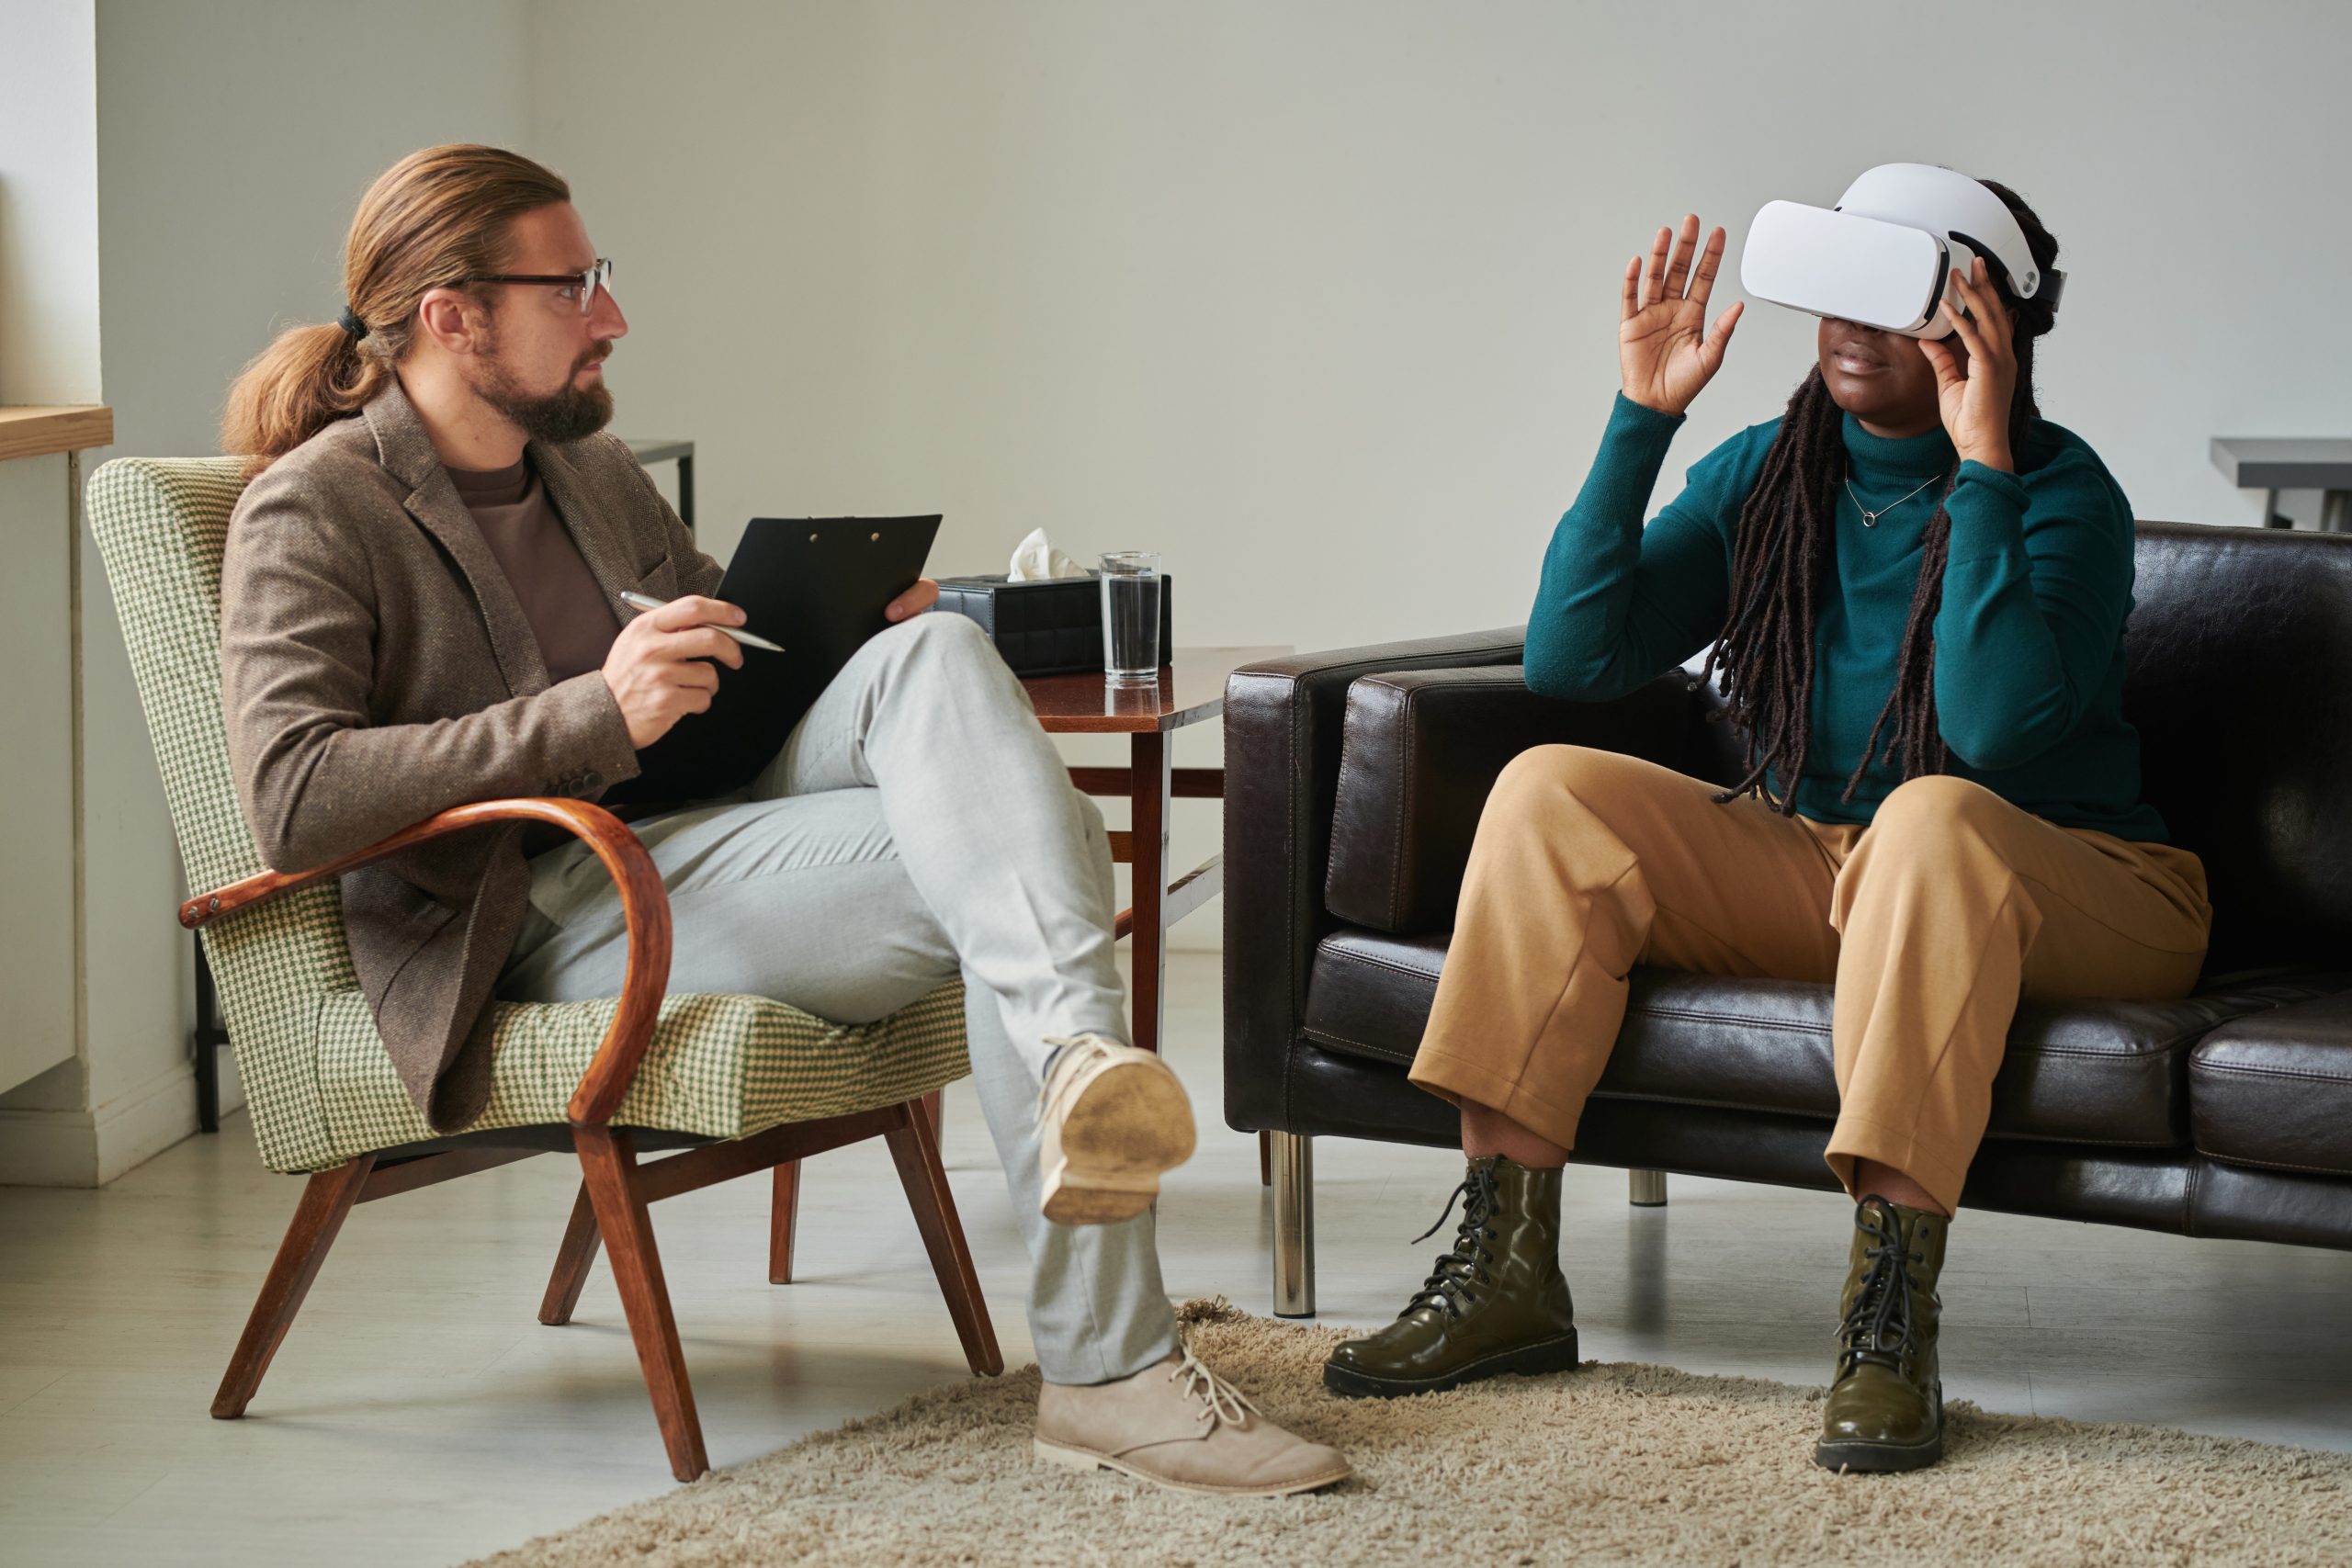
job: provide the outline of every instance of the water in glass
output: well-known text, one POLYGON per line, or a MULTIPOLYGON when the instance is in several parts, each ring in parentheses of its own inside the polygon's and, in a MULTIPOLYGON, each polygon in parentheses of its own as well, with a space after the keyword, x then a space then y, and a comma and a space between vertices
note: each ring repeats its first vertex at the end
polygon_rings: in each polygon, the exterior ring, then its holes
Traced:
POLYGON ((1110 552, 1102 557, 1104 670, 1108 679, 1119 682, 1157 682, 1161 656, 1159 642, 1160 557, 1157 551, 1110 552))

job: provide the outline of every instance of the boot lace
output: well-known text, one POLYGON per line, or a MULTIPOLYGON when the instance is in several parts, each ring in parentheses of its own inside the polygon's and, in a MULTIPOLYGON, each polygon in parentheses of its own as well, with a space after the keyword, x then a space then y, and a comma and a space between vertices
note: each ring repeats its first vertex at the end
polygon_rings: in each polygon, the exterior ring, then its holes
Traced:
POLYGON ((1489 1224, 1498 1204, 1498 1180, 1492 1168, 1473 1169, 1454 1190, 1437 1222, 1414 1241, 1416 1245, 1438 1232, 1451 1216, 1456 1201, 1463 1201, 1464 1213, 1453 1248, 1437 1259, 1435 1269, 1399 1314, 1400 1318, 1425 1305, 1443 1310, 1450 1318, 1459 1318, 1464 1309, 1476 1303, 1474 1286, 1491 1282, 1490 1269, 1496 1259, 1488 1244, 1497 1238, 1489 1224))
POLYGON ((1170 1381, 1184 1380, 1180 1393, 1186 1398, 1199 1398, 1204 1406, 1196 1418, 1203 1423, 1222 1423, 1238 1427, 1244 1425, 1249 1413, 1261 1414, 1251 1400, 1197 1359, 1189 1341, 1180 1341, 1182 1359, 1168 1374, 1170 1381))
POLYGON ((1921 1254, 1905 1248, 1898 1218, 1883 1200, 1866 1199, 1857 1209, 1856 1226, 1874 1243, 1865 1250, 1865 1270, 1857 1294, 1840 1326, 1838 1376, 1841 1381, 1865 1361, 1902 1372, 1916 1347, 1917 1318, 1909 1265, 1924 1260, 1921 1254))

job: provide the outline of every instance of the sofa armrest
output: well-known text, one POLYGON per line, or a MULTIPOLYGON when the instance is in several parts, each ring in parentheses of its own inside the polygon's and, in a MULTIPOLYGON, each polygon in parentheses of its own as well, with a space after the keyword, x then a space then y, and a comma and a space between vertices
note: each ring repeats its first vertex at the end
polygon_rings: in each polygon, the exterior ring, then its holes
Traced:
POLYGON ((1516 666, 1522 657, 1523 627, 1376 645, 1264 661, 1238 670, 1228 678, 1224 712, 1225 771, 1224 848, 1226 1095, 1228 1123, 1242 1131, 1281 1126, 1288 1056, 1303 1014, 1307 967, 1316 943, 1333 923, 1324 906, 1332 810, 1338 784, 1343 714, 1349 687, 1362 674, 1406 670, 1516 666))
POLYGON ((1571 703, 1529 692, 1519 665, 1462 669, 1385 671, 1354 680, 1347 694, 1325 904, 1343 922, 1401 934, 1451 929, 1464 870, 1484 803, 1501 770, 1522 751, 1546 744, 1573 744, 1634 755, 1679 771, 1686 767, 1696 711, 1690 675, 1672 670, 1612 703, 1571 703))

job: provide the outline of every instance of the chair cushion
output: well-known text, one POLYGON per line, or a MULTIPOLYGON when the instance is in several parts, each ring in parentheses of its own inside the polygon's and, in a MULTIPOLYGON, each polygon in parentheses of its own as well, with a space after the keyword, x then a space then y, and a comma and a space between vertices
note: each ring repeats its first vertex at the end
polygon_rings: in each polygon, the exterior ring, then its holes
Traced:
MULTIPOLYGON (((963 986, 953 982, 898 1012, 865 1025, 836 1025, 762 996, 674 993, 664 999, 650 1048, 612 1122, 721 1138, 747 1136, 777 1125, 875 1109, 925 1095, 967 1074, 963 986)), ((327 1168, 360 1153, 423 1141, 434 1135, 401 1086, 361 993, 353 990, 329 998, 320 1019, 316 1053, 322 1119, 299 1146, 264 1128, 263 1155, 271 1168, 292 1171, 327 1168)), ((618 1002, 616 998, 572 1002, 517 1004, 493 1000, 493 1085, 487 1110, 468 1132, 560 1122, 618 1002)))
POLYGON ((2227 1025, 2200 1041, 2189 1055, 2188 1074, 2193 1142, 2199 1152, 2216 1160, 2292 1170, 2352 1176, 2352 994, 2339 994, 2264 1012, 2227 1025))
MULTIPOLYGON (((2229 1021, 2345 989, 2352 976, 2303 974, 2216 979, 2192 997, 2172 1001, 2111 1000, 2025 1001, 2018 1009, 2003 1067, 1995 1083, 1989 1136, 2153 1147, 2178 1147, 2188 1137, 2187 1053, 2195 1042, 2229 1021)), ((1829 1119, 1838 1111, 1831 1038, 1831 987, 1807 982, 1731 978, 1642 965, 1632 971, 1626 1019, 1597 1096, 1726 1107, 1829 1119)), ((1429 1015, 1450 933, 1405 937, 1344 929, 1321 942, 1309 979, 1304 1032, 1330 1050, 1409 1066, 1429 1015)))

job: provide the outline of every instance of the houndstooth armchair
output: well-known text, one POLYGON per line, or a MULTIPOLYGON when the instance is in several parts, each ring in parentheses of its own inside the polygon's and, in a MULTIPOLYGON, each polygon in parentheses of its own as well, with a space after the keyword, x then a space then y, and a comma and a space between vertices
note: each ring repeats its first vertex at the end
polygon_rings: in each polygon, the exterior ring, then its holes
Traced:
POLYGON ((797 1159, 874 1135, 887 1139, 972 1370, 992 1375, 1003 1365, 939 1160, 935 1091, 967 1072, 961 986, 950 985, 888 1018, 861 1026, 837 1026, 763 996, 663 993, 671 957, 668 898, 646 850, 612 814, 583 801, 550 798, 485 801, 447 810, 348 859, 288 876, 263 865, 233 791, 222 713, 219 627, 221 560, 242 468, 236 458, 109 461, 90 480, 87 512, 110 581, 192 894, 178 918, 200 932, 265 1163, 275 1171, 309 1174, 308 1186, 213 1404, 216 1418, 243 1415, 350 1207, 548 1151, 575 1150, 584 1177, 539 1317, 567 1323, 600 1244, 609 1247, 624 1307, 675 1475, 689 1481, 709 1468, 647 1212, 650 1201, 758 1170, 776 1172, 770 1278, 787 1280, 797 1159), (345 942, 338 874, 438 834, 516 818, 552 822, 588 840, 621 887, 630 950, 621 997, 548 1005, 493 1002, 493 1089, 484 1115, 462 1134, 435 1137, 400 1084, 360 991, 345 942), (640 1165, 639 1149, 684 1150, 640 1165))

